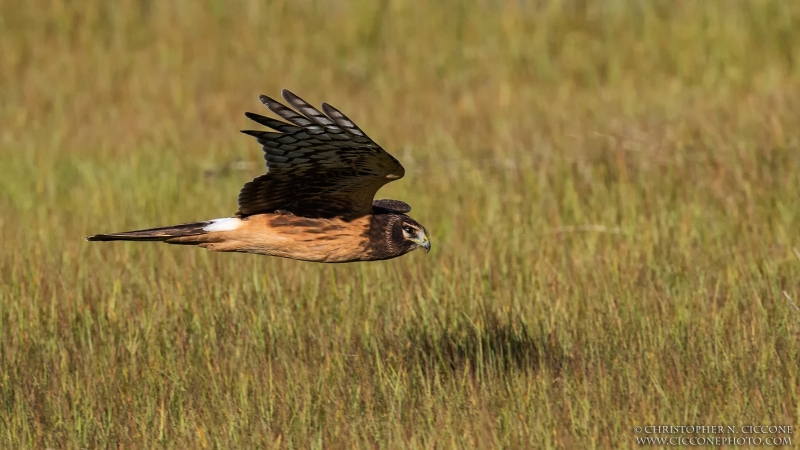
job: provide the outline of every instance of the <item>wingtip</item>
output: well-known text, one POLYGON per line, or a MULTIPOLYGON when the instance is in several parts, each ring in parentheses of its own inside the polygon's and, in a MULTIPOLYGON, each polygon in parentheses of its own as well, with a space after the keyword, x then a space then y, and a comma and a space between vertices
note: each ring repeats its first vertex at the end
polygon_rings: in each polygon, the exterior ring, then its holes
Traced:
POLYGON ((321 107, 323 112, 327 115, 335 120, 340 119, 338 120, 344 119, 348 122, 353 123, 346 118, 343 113, 342 113, 337 109, 326 102, 322 102, 321 107))
POLYGON ((261 103, 269 108, 271 104, 278 103, 277 101, 266 95, 262 94, 258 96, 261 103))
POLYGON ((285 100, 291 104, 293 100, 297 100, 300 98, 295 94, 293 93, 289 90, 285 88, 281 89, 281 94, 284 99, 285 100))

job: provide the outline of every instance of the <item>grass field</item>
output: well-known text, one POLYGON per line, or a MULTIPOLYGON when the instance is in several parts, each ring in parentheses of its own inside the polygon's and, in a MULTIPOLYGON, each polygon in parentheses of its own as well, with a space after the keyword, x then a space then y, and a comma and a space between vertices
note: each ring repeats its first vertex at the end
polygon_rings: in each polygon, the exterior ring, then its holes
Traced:
POLYGON ((784 1, 454 1, 143 1, 0 0, 0 448, 637 448, 635 425, 800 425, 800 3, 784 1), (325 265, 156 244, 84 242, 85 235, 229 216, 235 212, 238 188, 264 170, 260 147, 237 130, 249 127, 244 111, 265 112, 257 94, 277 95, 285 86, 315 104, 327 101, 341 109, 404 164, 407 175, 378 194, 407 201, 432 235, 433 250, 378 263, 325 265))

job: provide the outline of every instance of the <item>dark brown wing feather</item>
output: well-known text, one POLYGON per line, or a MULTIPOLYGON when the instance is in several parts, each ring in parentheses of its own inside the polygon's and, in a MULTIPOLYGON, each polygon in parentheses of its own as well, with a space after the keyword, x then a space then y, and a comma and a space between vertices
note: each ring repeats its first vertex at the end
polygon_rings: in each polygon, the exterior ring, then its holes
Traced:
POLYGON ((259 98, 269 109, 289 123, 246 112, 247 117, 278 132, 243 130, 246 134, 254 136, 263 147, 268 172, 245 184, 239 193, 239 216, 245 216, 284 210, 303 217, 342 217, 350 219, 372 213, 373 196, 383 185, 404 176, 404 169, 398 161, 374 142, 346 116, 326 103, 321 104, 324 114, 287 90, 282 90, 283 97, 297 112, 264 95, 259 98))
POLYGON ((398 200, 386 199, 375 199, 372 203, 373 208, 387 210, 392 212, 405 214, 411 211, 411 207, 406 203, 398 200))

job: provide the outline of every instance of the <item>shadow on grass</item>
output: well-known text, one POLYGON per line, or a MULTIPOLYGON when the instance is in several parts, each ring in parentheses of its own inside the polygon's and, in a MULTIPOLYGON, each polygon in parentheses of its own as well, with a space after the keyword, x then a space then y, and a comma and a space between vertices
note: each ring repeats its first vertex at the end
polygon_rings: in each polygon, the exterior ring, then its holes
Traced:
POLYGON ((406 363, 418 364, 425 370, 448 370, 459 371, 467 368, 473 373, 547 370, 553 373, 559 373, 570 357, 568 351, 555 335, 546 331, 544 327, 532 326, 517 318, 501 317, 498 313, 486 311, 473 321, 464 317, 445 325, 440 323, 412 325, 397 341, 383 343, 389 348, 399 346, 403 347, 395 350, 406 363))

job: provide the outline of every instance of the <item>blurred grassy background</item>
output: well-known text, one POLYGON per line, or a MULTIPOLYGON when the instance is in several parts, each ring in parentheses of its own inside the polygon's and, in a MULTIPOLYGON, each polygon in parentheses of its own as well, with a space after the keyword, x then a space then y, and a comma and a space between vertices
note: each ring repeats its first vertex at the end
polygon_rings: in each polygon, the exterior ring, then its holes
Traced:
POLYGON ((800 3, 778 1, 429 1, 132 1, 0 0, 0 235, 0 441, 3 448, 495 448, 635 448, 634 425, 798 425, 800 358, 800 299, 800 138, 800 3), (386 262, 331 266, 154 244, 88 244, 84 235, 222 217, 235 212, 238 188, 263 170, 260 147, 237 130, 248 127, 243 111, 265 112, 256 95, 277 95, 285 86, 316 105, 326 100, 341 109, 406 166, 406 178, 383 189, 378 196, 405 200, 432 234, 433 249, 386 262))

